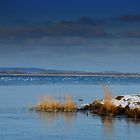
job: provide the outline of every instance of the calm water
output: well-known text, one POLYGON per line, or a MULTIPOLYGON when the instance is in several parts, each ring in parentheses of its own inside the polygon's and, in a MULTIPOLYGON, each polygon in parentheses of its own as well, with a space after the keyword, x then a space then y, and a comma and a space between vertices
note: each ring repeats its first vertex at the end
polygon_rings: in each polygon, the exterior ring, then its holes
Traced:
POLYGON ((135 93, 140 93, 140 79, 136 78, 130 78, 132 79, 124 78, 117 78, 100 77, 99 79, 95 78, 90 79, 86 77, 53 77, 53 80, 49 77, 0 77, 0 140, 37 140, 39 139, 44 140, 48 139, 53 140, 61 140, 65 139, 72 140, 70 139, 76 140, 95 139, 99 140, 103 139, 108 140, 123 140, 140 139, 140 122, 136 122, 132 119, 124 118, 120 117, 114 118, 102 117, 90 114, 87 115, 82 113, 44 113, 28 112, 28 105, 31 103, 36 104, 37 99, 39 96, 50 95, 54 96, 60 99, 66 94, 72 95, 75 101, 79 104, 81 104, 77 99, 84 99, 83 103, 90 102, 94 99, 103 97, 101 86, 104 83, 108 83, 111 91, 114 95, 128 94, 135 93), (47 79, 50 78, 50 80, 47 79))
POLYGON ((3 85, 43 85, 50 84, 48 85, 57 84, 78 84, 76 85, 82 84, 93 85, 110 84, 119 84, 123 85, 128 84, 140 84, 140 77, 125 77, 103 76, 32 76, 34 75, 28 76, 4 75, 0 75, 0 84, 3 85))

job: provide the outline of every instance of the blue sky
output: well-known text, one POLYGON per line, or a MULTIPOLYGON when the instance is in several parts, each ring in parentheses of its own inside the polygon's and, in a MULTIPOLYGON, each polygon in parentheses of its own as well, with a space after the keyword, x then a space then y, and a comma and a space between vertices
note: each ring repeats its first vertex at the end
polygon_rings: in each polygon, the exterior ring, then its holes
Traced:
POLYGON ((0 3, 0 8, 2 13, 1 16, 2 17, 6 19, 6 15, 8 19, 9 18, 26 18, 45 20, 50 19, 48 20, 53 20, 65 18, 69 19, 70 18, 75 18, 78 16, 87 16, 99 18, 98 17, 114 16, 130 14, 136 14, 140 12, 139 8, 140 4, 139 0, 90 0, 41 0, 1 0, 0 3))
POLYGON ((27 20, 31 22, 46 22, 51 20, 56 21, 64 19, 72 20, 78 17, 85 16, 93 18, 101 18, 119 16, 131 14, 139 14, 140 12, 140 4, 139 0, 111 0, 60 0, 11 0, 1 0, 0 3, 0 13, 1 23, 10 25, 17 20, 27 20))
POLYGON ((49 69, 53 69, 95 71, 109 71, 132 72, 140 72, 140 31, 140 1, 138 0, 88 0, 42 0, 0 0, 0 67, 37 67, 49 69))

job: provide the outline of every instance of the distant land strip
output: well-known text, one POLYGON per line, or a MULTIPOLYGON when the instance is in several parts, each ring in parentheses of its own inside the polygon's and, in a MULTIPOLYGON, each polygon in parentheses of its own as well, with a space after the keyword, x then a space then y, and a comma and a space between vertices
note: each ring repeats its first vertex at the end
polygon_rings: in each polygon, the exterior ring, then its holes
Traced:
POLYGON ((140 77, 140 75, 138 72, 137 74, 133 73, 120 73, 122 74, 118 73, 0 73, 0 76, 102 76, 117 77, 140 77))

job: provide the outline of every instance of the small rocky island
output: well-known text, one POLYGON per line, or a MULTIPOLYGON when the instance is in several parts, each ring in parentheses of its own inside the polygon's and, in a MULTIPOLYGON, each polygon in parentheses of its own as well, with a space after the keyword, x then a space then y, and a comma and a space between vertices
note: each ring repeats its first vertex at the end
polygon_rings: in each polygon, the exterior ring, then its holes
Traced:
POLYGON ((93 103, 89 104, 83 104, 82 107, 83 110, 91 110, 93 114, 96 114, 104 116, 119 116, 117 115, 121 116, 121 115, 134 118, 138 119, 139 118, 140 120, 140 94, 136 95, 126 95, 118 96, 114 98, 107 100, 109 99, 95 100, 93 103))
POLYGON ((88 109, 92 111, 92 113, 97 114, 104 116, 122 116, 120 115, 130 117, 137 119, 140 119, 140 94, 126 95, 118 96, 114 98, 112 98, 111 92, 109 90, 107 86, 103 86, 104 94, 104 99, 100 100, 96 100, 92 102, 94 103, 82 105, 82 108, 83 110, 88 109))

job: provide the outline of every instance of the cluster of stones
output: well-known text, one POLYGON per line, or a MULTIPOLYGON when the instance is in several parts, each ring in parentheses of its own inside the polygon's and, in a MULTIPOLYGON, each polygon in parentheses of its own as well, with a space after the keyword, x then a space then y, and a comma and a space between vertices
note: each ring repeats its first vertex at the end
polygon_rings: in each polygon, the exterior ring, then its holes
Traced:
POLYGON ((103 100, 94 101, 93 103, 89 104, 85 104, 81 106, 83 110, 90 110, 95 114, 97 114, 105 116, 109 116, 124 115, 128 117, 138 118, 136 119, 140 118, 140 95, 126 95, 122 96, 117 96, 117 97, 112 99, 111 102, 105 103, 105 101, 103 100))

